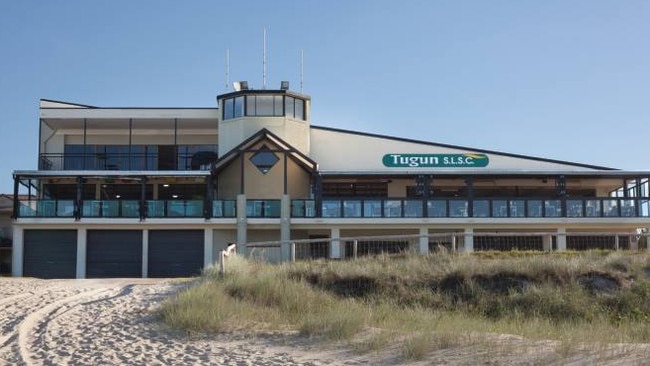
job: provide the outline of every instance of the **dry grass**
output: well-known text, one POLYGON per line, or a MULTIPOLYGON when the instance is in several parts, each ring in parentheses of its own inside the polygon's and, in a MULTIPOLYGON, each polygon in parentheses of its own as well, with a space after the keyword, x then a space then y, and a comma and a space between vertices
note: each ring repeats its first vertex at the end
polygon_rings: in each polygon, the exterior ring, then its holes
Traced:
MULTIPOLYGON (((403 360, 420 360, 439 350, 459 348, 484 341, 478 334, 508 334, 520 336, 530 341, 553 340, 552 352, 558 359, 569 359, 588 345, 597 349, 611 343, 650 343, 650 283, 648 279, 650 257, 647 253, 597 252, 551 254, 545 253, 482 253, 478 255, 459 255, 453 254, 381 256, 350 261, 313 261, 274 265, 252 262, 239 258, 228 263, 228 272, 222 278, 212 271, 206 271, 200 283, 165 303, 161 311, 163 319, 172 326, 199 332, 282 330, 297 330, 309 337, 331 341, 345 341, 357 352, 378 352, 396 343, 403 360)), ((488 359, 499 347, 486 346, 488 359)))

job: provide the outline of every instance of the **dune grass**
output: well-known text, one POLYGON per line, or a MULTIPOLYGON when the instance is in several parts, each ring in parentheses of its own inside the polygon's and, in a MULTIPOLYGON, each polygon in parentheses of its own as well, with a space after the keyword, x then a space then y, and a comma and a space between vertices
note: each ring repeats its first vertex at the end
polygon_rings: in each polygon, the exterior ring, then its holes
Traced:
POLYGON ((197 332, 260 331, 292 330, 311 337, 333 341, 347 341, 356 352, 378 351, 398 342, 404 360, 417 360, 434 350, 461 346, 476 334, 514 334, 533 340, 557 340, 557 354, 568 355, 579 344, 591 344, 650 342, 650 255, 643 252, 588 252, 542 253, 534 252, 492 252, 469 255, 448 254, 380 256, 348 261, 308 261, 273 265, 249 261, 240 257, 228 262, 227 273, 221 277, 212 269, 206 270, 200 282, 164 303, 160 315, 171 326, 197 332))

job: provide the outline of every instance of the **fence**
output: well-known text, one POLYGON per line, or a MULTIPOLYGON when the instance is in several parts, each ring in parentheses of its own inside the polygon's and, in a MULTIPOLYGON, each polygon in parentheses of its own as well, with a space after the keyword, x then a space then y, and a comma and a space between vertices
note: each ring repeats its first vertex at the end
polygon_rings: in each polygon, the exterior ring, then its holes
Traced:
POLYGON ((445 251, 456 252, 529 250, 527 251, 602 250, 633 250, 648 249, 647 245, 649 233, 612 232, 582 232, 578 233, 538 232, 447 232, 424 235, 396 235, 307 239, 293 240, 289 242, 275 241, 248 243, 244 245, 248 256, 260 260, 272 261, 321 259, 322 258, 339 259, 356 258, 369 255, 411 252, 424 254, 445 251), (283 244, 288 246, 288 258, 283 258, 282 251, 283 244))

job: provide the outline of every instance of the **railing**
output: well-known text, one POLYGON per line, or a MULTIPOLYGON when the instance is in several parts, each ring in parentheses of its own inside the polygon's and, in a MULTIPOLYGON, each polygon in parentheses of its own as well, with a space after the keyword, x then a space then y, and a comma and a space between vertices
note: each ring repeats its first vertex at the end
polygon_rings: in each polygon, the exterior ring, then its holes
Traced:
POLYGON ((136 200, 91 200, 91 201, 82 201, 82 217, 140 217, 140 202, 136 200))
POLYGON ((211 161, 216 160, 216 153, 213 158, 205 158, 194 153, 178 153, 174 154, 169 158, 160 154, 154 153, 90 153, 86 154, 72 153, 45 153, 40 155, 39 162, 39 170, 141 170, 145 171, 162 170, 209 170, 211 161))
MULTIPOLYGON (((518 198, 506 199, 432 199, 428 200, 400 199, 328 199, 322 200, 322 217, 327 218, 422 218, 426 217, 437 218, 524 218, 587 217, 650 217, 650 198, 600 198, 570 199, 522 199, 518 198)), ((314 200, 293 200, 291 213, 292 217, 315 217, 315 211, 316 205, 314 200)))
POLYGON ((279 218, 281 215, 281 200, 247 200, 246 205, 246 213, 247 217, 256 218, 279 218))
MULTIPOLYGON (((568 199, 478 199, 474 200, 460 199, 435 199, 425 200, 403 199, 327 199, 321 202, 319 217, 316 200, 291 200, 291 217, 300 218, 467 218, 547 218, 650 217, 650 198, 602 198, 568 199)), ((170 217, 198 217, 229 218, 236 217, 236 200, 215 200, 211 202, 202 200, 147 200, 142 211, 138 200, 84 200, 79 203, 79 217, 140 217, 143 210, 145 217, 165 218, 170 217)), ((44 199, 20 201, 18 217, 76 217, 75 200, 55 200, 44 199)), ((246 218, 279 218, 281 214, 281 200, 247 200, 246 205, 246 218)))
POLYGON ((49 200, 45 199, 43 200, 26 200, 20 201, 20 205, 18 215, 21 217, 74 217, 75 211, 75 205, 73 200, 49 200))
POLYGON ((605 250, 627 250, 636 251, 649 249, 650 234, 646 232, 569 232, 565 233, 551 232, 523 232, 519 231, 481 232, 469 233, 454 231, 439 233, 431 233, 424 235, 392 235, 305 239, 296 239, 287 241, 248 242, 245 246, 253 258, 269 261, 286 260, 290 261, 325 258, 352 259, 363 256, 384 253, 398 253, 407 252, 414 253, 502 251, 520 250, 545 252, 573 250, 577 251, 598 249, 605 250), (289 246, 289 257, 281 258, 281 248, 284 244, 289 246), (333 246, 338 249, 333 251, 333 246))
MULTIPOLYGON (((140 201, 136 200, 83 200, 80 205, 79 217, 126 218, 137 218, 141 216, 140 201)), ((145 217, 155 218, 204 217, 205 213, 204 208, 206 203, 202 200, 146 200, 145 205, 145 217)), ((75 200, 43 200, 26 200, 20 201, 18 217, 75 217, 75 200)), ((224 218, 236 216, 236 204, 234 200, 213 200, 211 218, 224 218)))

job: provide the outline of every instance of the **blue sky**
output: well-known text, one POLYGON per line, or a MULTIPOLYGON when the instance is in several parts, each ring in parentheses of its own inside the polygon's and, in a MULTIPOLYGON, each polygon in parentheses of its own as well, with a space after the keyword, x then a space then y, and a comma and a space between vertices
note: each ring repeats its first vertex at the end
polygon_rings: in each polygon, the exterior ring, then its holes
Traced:
POLYGON ((634 170, 650 170, 650 1, 497 1, 348 1, 254 1, 111 1, 5 1, 0 8, 0 129, 1 135, 0 194, 13 191, 12 170, 36 170, 38 145, 38 99, 43 98, 107 107, 213 107, 216 95, 225 92, 225 53, 230 51, 230 80, 247 80, 253 88, 262 88, 262 29, 268 29, 268 87, 278 86, 281 80, 290 80, 292 89, 300 90, 300 51, 304 52, 303 91, 312 97, 312 124, 316 125, 634 170))

